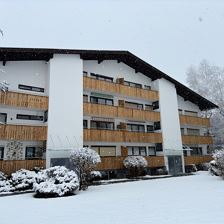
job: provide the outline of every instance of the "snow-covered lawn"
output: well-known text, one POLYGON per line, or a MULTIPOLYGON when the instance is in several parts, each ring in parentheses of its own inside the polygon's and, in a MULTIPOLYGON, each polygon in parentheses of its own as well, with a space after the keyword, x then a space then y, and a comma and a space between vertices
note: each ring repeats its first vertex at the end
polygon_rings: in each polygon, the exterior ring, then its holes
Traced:
POLYGON ((131 223, 136 224, 149 223, 162 224, 160 223, 179 224, 203 224, 207 223, 214 224, 224 223, 224 181, 217 177, 211 176, 206 172, 200 172, 193 176, 171 178, 133 182, 91 187, 85 192, 81 192, 77 195, 69 197, 49 199, 34 199, 31 193, 27 194, 14 196, 0 197, 0 224, 6 224, 77 224, 127 224, 131 223))

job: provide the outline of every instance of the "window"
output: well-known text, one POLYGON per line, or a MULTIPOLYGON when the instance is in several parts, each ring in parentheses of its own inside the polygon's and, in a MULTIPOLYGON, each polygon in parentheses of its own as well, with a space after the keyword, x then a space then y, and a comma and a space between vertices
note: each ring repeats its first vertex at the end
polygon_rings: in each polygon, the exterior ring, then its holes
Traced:
POLYGON ((86 77, 88 76, 88 72, 87 71, 83 71, 83 76, 86 77))
POLYGON ((25 155, 26 159, 31 159, 35 158, 36 147, 26 147, 26 154, 25 155))
POLYGON ((143 109, 143 104, 136 103, 132 102, 129 102, 125 101, 125 107, 133 109, 143 109))
POLYGON ((198 115, 198 113, 193 111, 189 111, 185 110, 185 115, 197 117, 198 115))
POLYGON ((134 156, 139 155, 146 156, 146 147, 136 146, 129 146, 127 147, 128 151, 128 154, 129 156, 136 155, 134 156))
POLYGON ((147 125, 147 132, 153 132, 154 130, 154 126, 152 125, 147 125))
POLYGON ((154 110, 153 109, 153 106, 151 105, 146 104, 145 106, 145 110, 150 111, 154 110))
POLYGON ((159 109, 159 101, 156 101, 152 103, 153 109, 153 110, 158 109, 159 109))
POLYGON ((161 128, 160 121, 156 122, 154 122, 154 130, 160 130, 161 128))
POLYGON ((151 146, 149 146, 148 149, 148 155, 151 156, 155 156, 156 155, 156 151, 155 147, 151 146))
POLYGON ((5 113, 0 113, 0 124, 6 124, 7 120, 7 114, 5 113))
POLYGON ((151 86, 145 85, 144 84, 144 89, 149 90, 151 90, 151 86))
POLYGON ((103 157, 110 156, 116 156, 116 146, 91 146, 91 149, 94 149, 99 155, 103 157))
POLYGON ((187 128, 187 135, 195 135, 199 136, 200 134, 200 129, 193 129, 187 128))
POLYGON ((142 85, 137 83, 126 81, 124 81, 124 85, 137 88, 142 88, 142 85))
POLYGON ((181 135, 182 135, 186 134, 184 132, 184 128, 179 129, 181 130, 181 135))
POLYGON ((202 148, 200 147, 189 147, 193 150, 191 150, 191 155, 202 155, 202 148))
POLYGON ((163 151, 162 143, 156 143, 156 151, 158 152, 163 151))
POLYGON ((134 124, 127 124, 127 127, 128 131, 139 132, 145 132, 145 126, 144 125, 134 124))
POLYGON ((184 114, 183 113, 183 110, 182 109, 178 109, 179 116, 180 115, 184 114))
POLYGON ((44 122, 47 122, 48 120, 48 111, 47 109, 44 113, 44 122))
POLYGON ((91 77, 97 79, 97 80, 101 80, 109 82, 113 82, 113 78, 111 77, 109 77, 97 74, 93 73, 90 73, 91 77))
POLYGON ((183 150, 184 157, 185 156, 187 156, 187 150, 183 150))
POLYGON ((88 102, 88 95, 83 95, 83 102, 88 102))
POLYGON ((87 120, 83 120, 83 127, 84 129, 88 128, 88 124, 87 120))
POLYGON ((16 116, 17 119, 28 120, 34 120, 43 121, 43 116, 31 115, 17 114, 17 118, 16 116))
POLYGON ((31 91, 38 92, 44 92, 44 88, 38 87, 30 86, 19 84, 18 87, 19 89, 31 91))
POLYGON ((4 156, 4 147, 0 147, 0 160, 3 160, 4 156))
POLYGON ((99 121, 91 121, 91 128, 94 129, 105 129, 114 130, 114 122, 99 121))
POLYGON ((100 104, 109 105, 113 105, 113 99, 109 99, 97 97, 91 96, 90 98, 90 102, 93 103, 100 104))

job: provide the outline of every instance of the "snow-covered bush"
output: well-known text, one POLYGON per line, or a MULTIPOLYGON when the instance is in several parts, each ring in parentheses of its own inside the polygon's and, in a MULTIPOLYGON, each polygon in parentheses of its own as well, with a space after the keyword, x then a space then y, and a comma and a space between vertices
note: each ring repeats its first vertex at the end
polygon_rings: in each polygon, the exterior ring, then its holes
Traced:
POLYGON ((79 185, 79 182, 77 174, 74 171, 70 170, 63 166, 56 166, 44 170, 39 172, 37 175, 36 182, 34 185, 34 189, 37 197, 56 197, 74 194, 74 192, 78 189, 79 185))
POLYGON ((7 177, 4 173, 0 171, 0 181, 6 180, 7 178, 7 177))
POLYGON ((156 174, 159 175, 167 175, 168 173, 167 169, 165 168, 167 167, 162 167, 164 168, 160 168, 156 169, 156 174))
POLYGON ((217 174, 223 177, 224 177, 224 149, 219 150, 215 151, 215 153, 213 154, 214 162, 215 160, 215 165, 218 171, 217 174))
POLYGON ((11 184, 11 181, 8 180, 6 175, 2 172, 0 170, 0 193, 5 192, 10 192, 14 190, 14 188, 11 184))
POLYGON ((34 171, 24 170, 26 169, 22 169, 18 171, 15 171, 17 172, 11 174, 11 182, 16 191, 31 190, 33 189, 33 185, 36 181, 36 173, 34 171))
POLYGON ((90 175, 91 181, 96 181, 101 179, 102 177, 102 175, 100 171, 91 171, 90 175))
POLYGON ((142 156, 129 156, 125 158, 123 162, 124 166, 129 170, 129 173, 130 177, 134 177, 138 176, 142 174, 145 167, 147 167, 148 163, 146 159, 142 156))
POLYGON ((80 183, 80 190, 86 190, 90 181, 90 173, 96 168, 97 164, 101 162, 100 156, 98 154, 95 150, 88 148, 80 148, 82 149, 77 149, 72 151, 70 158, 71 163, 73 164, 78 174, 80 183))
POLYGON ((185 172, 188 173, 197 172, 197 168, 195 164, 188 164, 190 165, 186 165, 185 168, 185 172))

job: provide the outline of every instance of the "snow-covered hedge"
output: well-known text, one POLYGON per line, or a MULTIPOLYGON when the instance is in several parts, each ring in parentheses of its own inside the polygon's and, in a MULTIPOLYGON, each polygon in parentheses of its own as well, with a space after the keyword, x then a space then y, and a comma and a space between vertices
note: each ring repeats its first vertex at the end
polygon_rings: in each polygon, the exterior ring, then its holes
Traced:
POLYGON ((77 174, 73 171, 68 169, 63 166, 56 166, 44 170, 39 172, 37 175, 36 182, 34 185, 34 189, 37 197, 55 197, 73 194, 78 188, 79 186, 79 182, 77 174))
POLYGON ((14 191, 14 187, 12 186, 11 181, 7 179, 7 177, 4 173, 0 171, 0 193, 5 192, 9 192, 14 191))
POLYGON ((102 175, 100 171, 93 171, 90 173, 91 181, 93 181, 100 180, 102 177, 102 175))
POLYGON ((7 178, 7 177, 4 173, 0 171, 0 181, 6 180, 7 178))
POLYGON ((223 177, 224 177, 224 149, 222 149, 215 151, 215 153, 213 155, 213 159, 214 157, 216 167, 218 170, 217 174, 218 174, 223 177))
POLYGON ((22 169, 18 171, 15 171, 17 172, 11 174, 11 182, 16 191, 31 190, 33 189, 33 185, 36 181, 36 173, 34 171, 24 170, 26 169, 22 169))

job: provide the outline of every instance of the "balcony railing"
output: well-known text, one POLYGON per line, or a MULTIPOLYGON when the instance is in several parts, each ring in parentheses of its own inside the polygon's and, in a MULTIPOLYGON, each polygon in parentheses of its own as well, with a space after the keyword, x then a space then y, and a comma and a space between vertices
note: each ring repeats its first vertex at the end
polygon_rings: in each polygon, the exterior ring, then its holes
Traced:
POLYGON ((88 141, 105 142, 136 142, 155 143, 162 143, 162 134, 160 133, 150 133, 132 132, 120 130, 105 130, 89 129, 85 129, 84 132, 84 141, 88 141))
POLYGON ((18 140, 37 141, 42 141, 47 140, 47 127, 45 126, 35 126, 17 125, 0 125, 0 139, 3 140, 18 140))
POLYGON ((99 116, 103 117, 118 118, 131 119, 141 121, 159 121, 160 119, 160 114, 159 112, 149 111, 134 109, 127 108, 115 106, 104 105, 89 103, 84 103, 83 105, 84 115, 99 116))
POLYGON ((22 93, 14 92, 5 92, 5 93, 0 91, 0 104, 11 106, 21 107, 28 108, 33 108, 37 109, 46 110, 48 109, 48 97, 46 96, 40 96, 22 93))
POLYGON ((109 82, 88 77, 83 77, 83 79, 84 89, 95 90, 103 92, 119 94, 120 95, 132 97, 141 98, 150 100, 154 101, 159 99, 159 95, 157 91, 148 90, 134 87, 132 87, 120 84, 109 82))
POLYGON ((202 156, 188 156, 184 157, 185 165, 195 164, 196 165, 209 162, 214 159, 212 157, 211 155, 204 155, 202 156))
POLYGON ((205 118, 190 116, 185 115, 181 115, 179 116, 180 120, 180 124, 183 125, 192 125, 199 126, 210 127, 210 123, 209 118, 205 118))
POLYGON ((201 136, 197 135, 199 136, 195 135, 182 135, 182 143, 185 144, 213 144, 213 140, 211 136, 201 136))

